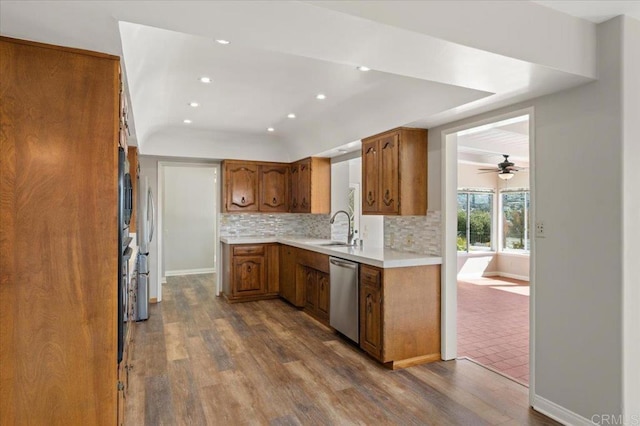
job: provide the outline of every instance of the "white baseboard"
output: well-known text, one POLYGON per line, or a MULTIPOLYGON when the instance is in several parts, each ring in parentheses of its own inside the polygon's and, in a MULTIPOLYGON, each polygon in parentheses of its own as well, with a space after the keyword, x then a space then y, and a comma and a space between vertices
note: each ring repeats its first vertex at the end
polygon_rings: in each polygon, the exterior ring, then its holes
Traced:
POLYGON ((215 273, 215 268, 203 268, 199 269, 177 270, 169 271, 165 271, 165 276, 179 276, 183 275, 204 274, 215 273))
POLYGON ((587 419, 557 404, 537 395, 534 395, 533 404, 533 408, 537 411, 565 425, 578 426, 593 426, 594 423, 587 419))
POLYGON ((515 279, 523 281, 529 281, 529 277, 527 276, 513 274, 509 273, 501 272, 500 271, 499 276, 509 278, 515 279))

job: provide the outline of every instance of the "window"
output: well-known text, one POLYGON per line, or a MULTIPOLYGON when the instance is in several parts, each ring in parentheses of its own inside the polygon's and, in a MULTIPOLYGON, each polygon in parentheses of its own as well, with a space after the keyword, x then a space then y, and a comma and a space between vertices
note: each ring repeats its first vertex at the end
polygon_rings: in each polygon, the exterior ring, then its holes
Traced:
POLYGON ((508 192, 502 192, 502 216, 501 220, 503 228, 502 250, 507 251, 519 251, 528 252, 530 249, 530 237, 529 233, 530 225, 529 213, 530 197, 529 191, 512 191, 508 192))
POLYGON ((459 191, 457 196, 458 204, 458 226, 457 247, 458 251, 470 252, 479 251, 492 251, 492 219, 493 193, 485 192, 459 191))

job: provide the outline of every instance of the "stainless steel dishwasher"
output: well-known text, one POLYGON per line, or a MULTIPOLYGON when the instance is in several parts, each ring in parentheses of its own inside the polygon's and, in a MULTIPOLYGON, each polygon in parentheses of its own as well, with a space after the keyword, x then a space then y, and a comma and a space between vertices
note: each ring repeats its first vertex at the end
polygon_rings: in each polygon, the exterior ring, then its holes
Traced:
POLYGON ((330 256, 330 325, 335 329, 353 341, 359 344, 359 296, 358 263, 348 261, 330 256))

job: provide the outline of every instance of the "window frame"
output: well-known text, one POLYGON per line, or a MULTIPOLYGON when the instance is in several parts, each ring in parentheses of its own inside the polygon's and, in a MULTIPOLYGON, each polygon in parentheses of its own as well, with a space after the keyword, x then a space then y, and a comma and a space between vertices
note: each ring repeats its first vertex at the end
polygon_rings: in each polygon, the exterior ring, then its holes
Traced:
POLYGON ((531 253, 531 233, 529 221, 531 215, 530 211, 531 205, 531 192, 529 188, 508 188, 499 191, 499 228, 501 234, 499 240, 499 252, 503 254, 528 255, 531 253), (515 194, 517 193, 523 193, 524 197, 523 201, 524 207, 524 227, 523 234, 524 248, 522 249, 507 248, 505 243, 506 237, 504 234, 504 228, 506 220, 504 212, 504 194, 515 194))
POLYGON ((459 250, 456 252, 466 254, 489 253, 495 252, 496 218, 495 214, 496 208, 495 204, 496 200, 495 198, 496 192, 494 188, 459 188, 457 191, 457 197, 462 194, 467 194, 466 205, 466 250, 459 250), (470 222, 470 202, 472 194, 489 195, 491 196, 490 207, 490 245, 487 250, 470 250, 471 229, 470 222))

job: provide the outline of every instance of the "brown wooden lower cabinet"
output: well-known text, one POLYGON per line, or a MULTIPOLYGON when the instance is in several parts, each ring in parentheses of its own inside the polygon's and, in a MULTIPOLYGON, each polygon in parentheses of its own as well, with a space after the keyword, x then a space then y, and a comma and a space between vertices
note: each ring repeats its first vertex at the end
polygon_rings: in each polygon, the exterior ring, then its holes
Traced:
POLYGON ((247 244, 237 245, 223 244, 223 275, 222 279, 223 293, 229 302, 249 301, 277 297, 279 289, 279 252, 277 244, 247 244))
POLYGON ((305 297, 304 287, 297 285, 297 257, 298 249, 294 247, 285 245, 280 245, 280 296, 292 304, 297 307, 303 307, 305 304, 304 295, 305 297))
POLYGON ((329 274, 309 267, 300 265, 301 275, 304 279, 305 295, 305 303, 304 310, 317 319, 326 324, 329 324, 329 302, 330 298, 329 287, 329 274))
POLYGON ((383 269, 361 264, 360 271, 360 347, 380 362, 393 369, 439 360, 440 356, 440 265, 436 265, 383 269))

